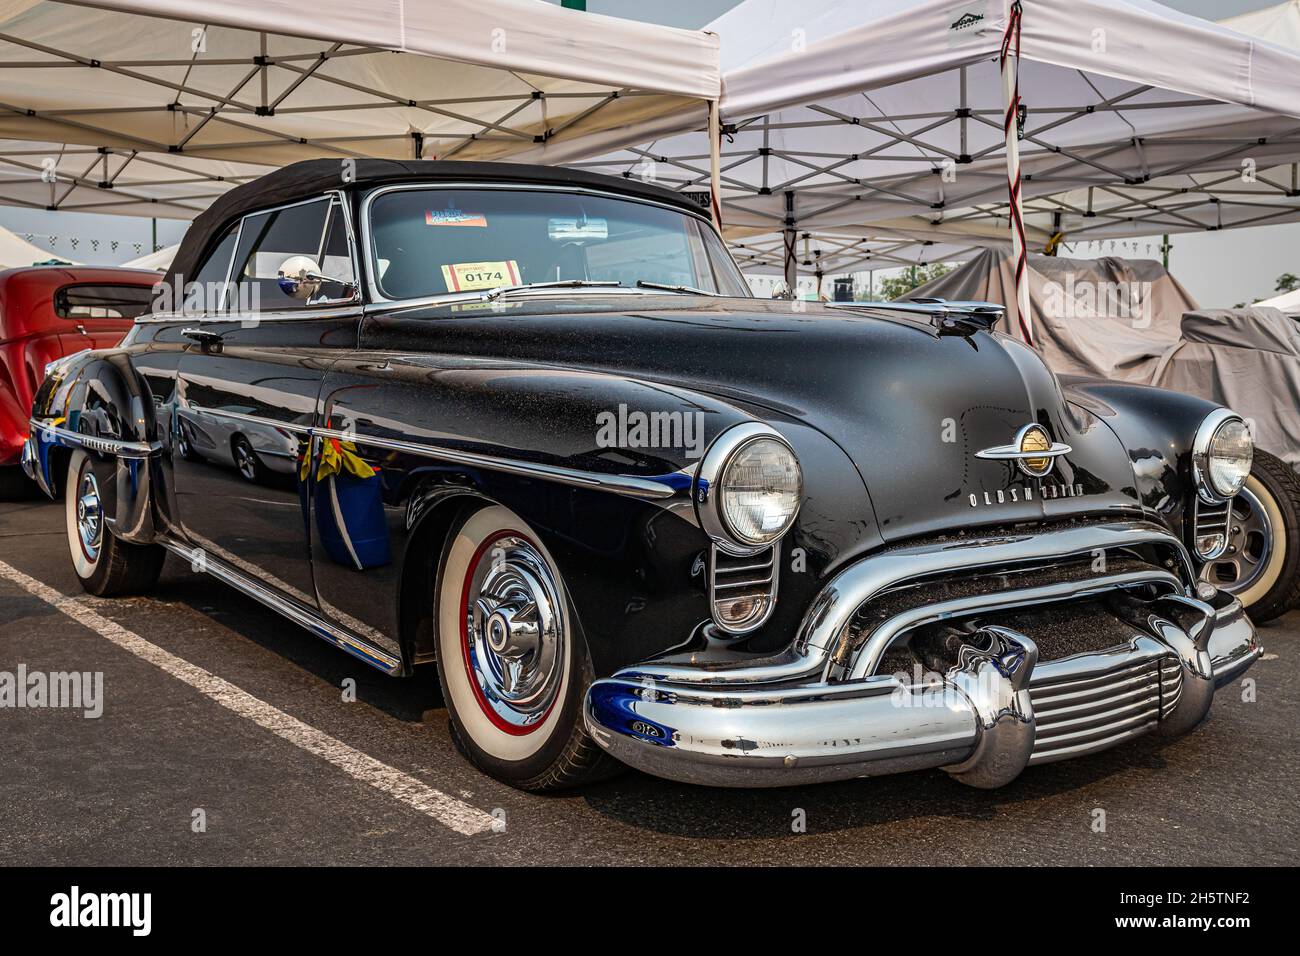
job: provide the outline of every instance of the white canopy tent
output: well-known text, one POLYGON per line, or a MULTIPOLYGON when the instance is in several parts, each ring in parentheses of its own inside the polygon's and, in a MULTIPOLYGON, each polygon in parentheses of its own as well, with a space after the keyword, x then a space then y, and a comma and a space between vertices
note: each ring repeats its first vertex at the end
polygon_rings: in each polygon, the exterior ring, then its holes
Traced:
POLYGON ((1300 49, 1300 0, 1288 0, 1278 5, 1228 18, 1219 21, 1224 25, 1245 34, 1293 49, 1300 49))
POLYGON ((149 153, 121 147, 100 147, 0 139, 0 204, 38 209, 190 220, 227 189, 265 174, 269 166, 204 159, 183 154, 149 153))
MULTIPOLYGON (((811 0, 797 5, 771 0, 747 0, 708 26, 723 39, 723 78, 721 172, 724 224, 731 239, 774 231, 867 234, 876 222, 906 219, 938 229, 980 221, 1009 235, 1009 157, 1003 119, 1011 98, 999 61, 1013 6, 1005 0, 811 0)), ((1019 38, 1023 139, 1009 138, 1019 152, 1025 200, 1080 189, 1140 186, 1173 175, 1240 172, 1240 161, 1249 156, 1262 171, 1300 157, 1300 55, 1146 0, 1024 0, 1019 38)), ((655 123, 645 125, 644 145, 610 153, 579 165, 690 188, 706 182, 709 139, 699 133, 703 115, 696 110, 674 130, 655 123)), ((1120 229, 1129 228, 1129 209, 1147 210, 1140 195, 1118 198, 1120 229)), ((1163 220, 1202 229, 1206 221, 1179 208, 1163 220)), ((1026 226, 1048 236, 1056 230, 1053 209, 1026 226)), ((1080 205, 1080 218, 1101 218, 1099 210, 1080 205)))
POLYGON ((381 0, 362 5, 346 0, 317 0, 308 7, 284 0, 0 0, 0 201, 47 207, 190 218, 227 187, 261 172, 256 164, 279 166, 306 157, 353 157, 562 160, 590 153, 589 139, 618 143, 627 129, 718 98, 720 89, 717 36, 572 11, 537 0, 381 0), (42 144, 34 152, 3 140, 42 144))
POLYGON ((1268 307, 1277 309, 1290 316, 1300 317, 1300 289, 1291 292, 1285 293, 1254 304, 1258 308, 1268 307))
POLYGON ((123 264, 122 268, 131 268, 151 270, 166 272, 169 268, 179 248, 178 243, 157 250, 153 252, 139 257, 123 264))
POLYGON ((64 258, 33 244, 0 226, 0 269, 16 268, 53 260, 67 262, 64 258))

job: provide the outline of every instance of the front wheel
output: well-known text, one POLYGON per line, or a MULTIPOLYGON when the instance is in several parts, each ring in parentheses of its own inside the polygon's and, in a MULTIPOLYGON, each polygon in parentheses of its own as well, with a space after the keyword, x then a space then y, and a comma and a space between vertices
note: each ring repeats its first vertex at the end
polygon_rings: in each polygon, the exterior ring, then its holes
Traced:
POLYGON ((1228 548, 1224 555, 1206 565, 1203 574, 1205 580, 1232 593, 1241 601, 1254 621, 1260 623, 1276 618, 1300 603, 1300 478, 1285 462, 1270 454, 1256 449, 1250 474, 1243 489, 1232 502, 1228 548))
POLYGON ((70 455, 65 496, 65 510, 68 542, 75 573, 84 589, 100 597, 143 593, 151 589, 158 579, 166 556, 165 549, 157 545, 135 545, 119 540, 106 525, 99 485, 86 452, 77 449, 70 455))
POLYGON ((559 572, 547 550, 519 517, 503 507, 490 505, 468 514, 452 533, 442 555, 436 594, 439 678, 456 741, 475 765, 490 775, 520 789, 539 791, 562 789, 601 778, 617 767, 587 735, 582 719, 583 700, 591 679, 586 650, 559 572))

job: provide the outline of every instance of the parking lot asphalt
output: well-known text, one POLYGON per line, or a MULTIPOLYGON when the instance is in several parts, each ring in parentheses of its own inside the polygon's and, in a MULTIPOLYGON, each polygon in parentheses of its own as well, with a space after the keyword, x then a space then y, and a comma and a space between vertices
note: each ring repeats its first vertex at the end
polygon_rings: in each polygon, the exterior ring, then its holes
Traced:
POLYGON ((1267 654, 1247 675, 1254 683, 1221 690, 1208 723, 1181 740, 1143 738, 1099 755, 1029 769, 1009 787, 991 792, 970 789, 935 771, 810 787, 760 791, 714 790, 670 783, 629 771, 609 782, 555 797, 519 793, 479 774, 453 748, 432 670, 410 679, 386 678, 172 556, 154 593, 147 597, 102 600, 81 592, 68 559, 61 503, 34 500, 0 504, 0 672, 102 672, 103 716, 65 708, 0 708, 0 865, 45 864, 911 864, 1252 865, 1295 864, 1300 857, 1300 817, 1293 808, 1300 777, 1300 611, 1260 630, 1267 654))

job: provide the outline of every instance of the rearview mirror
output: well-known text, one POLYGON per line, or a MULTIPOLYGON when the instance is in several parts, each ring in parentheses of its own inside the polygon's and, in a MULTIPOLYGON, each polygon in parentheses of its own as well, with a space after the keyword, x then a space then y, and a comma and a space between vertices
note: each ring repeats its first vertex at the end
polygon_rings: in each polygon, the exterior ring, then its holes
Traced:
POLYGON ((551 240, 563 241, 604 240, 608 238, 608 221, 603 218, 550 218, 548 222, 548 235, 551 240))

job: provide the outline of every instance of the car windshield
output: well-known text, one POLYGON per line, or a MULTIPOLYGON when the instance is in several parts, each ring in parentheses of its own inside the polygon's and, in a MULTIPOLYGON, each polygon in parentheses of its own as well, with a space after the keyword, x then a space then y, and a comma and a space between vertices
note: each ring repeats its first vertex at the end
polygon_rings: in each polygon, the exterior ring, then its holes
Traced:
POLYGON ((371 203, 369 227, 373 274, 384 297, 402 299, 533 284, 600 282, 605 290, 611 282, 629 289, 655 286, 733 296, 749 296, 748 287, 714 231, 694 216, 650 203, 582 193, 546 190, 429 187, 381 192, 371 203))

